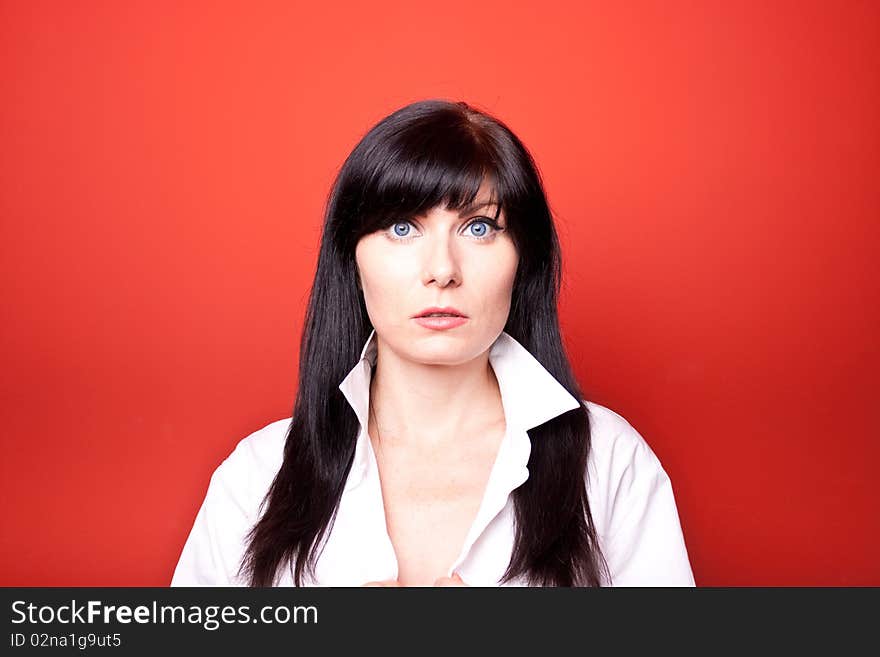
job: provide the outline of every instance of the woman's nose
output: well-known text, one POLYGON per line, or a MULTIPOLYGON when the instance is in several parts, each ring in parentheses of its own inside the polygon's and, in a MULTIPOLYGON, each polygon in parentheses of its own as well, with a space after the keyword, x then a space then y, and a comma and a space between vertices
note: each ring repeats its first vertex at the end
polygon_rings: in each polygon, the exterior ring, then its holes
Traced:
POLYGON ((455 245, 452 239, 446 238, 438 238, 431 241, 426 251, 423 275, 423 282, 427 285, 433 283, 441 287, 445 287, 451 284, 456 285, 461 284, 461 275, 459 259, 455 251, 455 245))

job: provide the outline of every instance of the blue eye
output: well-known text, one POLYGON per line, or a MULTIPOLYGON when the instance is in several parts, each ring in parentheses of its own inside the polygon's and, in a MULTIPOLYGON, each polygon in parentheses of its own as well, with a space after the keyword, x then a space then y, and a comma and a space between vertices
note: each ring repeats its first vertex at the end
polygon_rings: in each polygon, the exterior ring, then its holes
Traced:
POLYGON ((395 234, 399 237, 404 237, 408 235, 410 231, 411 227, 408 222, 397 222, 392 227, 395 234))
POLYGON ((476 237, 485 237, 488 233, 488 224, 483 221, 475 221, 468 225, 468 229, 473 228, 472 235, 476 237))
POLYGON ((485 217, 473 220, 466 228, 471 230, 471 236, 478 240, 488 240, 492 238, 498 233, 504 230, 495 220, 485 217))

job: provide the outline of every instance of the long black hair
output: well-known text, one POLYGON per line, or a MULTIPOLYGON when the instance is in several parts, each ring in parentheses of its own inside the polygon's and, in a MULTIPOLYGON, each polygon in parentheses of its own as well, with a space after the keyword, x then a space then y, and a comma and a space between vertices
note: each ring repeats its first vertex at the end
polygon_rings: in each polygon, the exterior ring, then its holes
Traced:
MULTIPOLYGON (((239 573, 253 586, 274 586, 281 566, 290 566, 296 586, 313 577, 322 544, 330 532, 352 462, 360 423, 338 386, 357 361, 372 329, 357 279, 354 247, 363 236, 441 205, 458 211, 472 204, 483 181, 488 182, 505 215, 519 258, 505 331, 522 344, 576 399, 583 399, 565 353, 558 324, 557 301, 561 280, 561 258, 558 240, 537 167, 524 145, 503 122, 462 102, 427 100, 410 104, 385 117, 362 138, 342 165, 328 198, 317 267, 300 344, 299 382, 281 467, 263 501, 264 512, 249 533, 239 573)), ((584 404, 530 430, 529 479, 513 492, 515 511, 515 542, 503 582, 523 577, 528 584, 542 586, 600 586, 606 573, 584 485, 591 442, 589 414, 584 404)))

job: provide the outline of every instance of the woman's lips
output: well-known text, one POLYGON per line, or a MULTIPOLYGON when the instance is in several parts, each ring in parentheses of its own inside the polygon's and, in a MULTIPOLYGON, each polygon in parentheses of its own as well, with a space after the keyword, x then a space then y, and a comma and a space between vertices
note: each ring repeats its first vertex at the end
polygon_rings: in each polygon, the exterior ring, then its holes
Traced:
POLYGON ((415 322, 426 328, 433 330, 448 330, 460 326, 468 321, 468 318, 461 316, 421 316, 413 318, 415 322))

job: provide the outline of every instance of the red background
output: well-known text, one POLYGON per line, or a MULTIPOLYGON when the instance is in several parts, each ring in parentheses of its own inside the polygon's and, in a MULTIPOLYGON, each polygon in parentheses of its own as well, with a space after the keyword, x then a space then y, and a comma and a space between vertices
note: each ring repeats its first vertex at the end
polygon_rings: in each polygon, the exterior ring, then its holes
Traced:
POLYGON ((672 478, 696 579, 702 585, 879 585, 880 496, 872 476, 880 459, 877 383, 880 310, 876 257, 880 230, 880 4, 873 2, 766 2, 511 3, 494 0, 433 3, 157 2, 0 2, 0 196, 3 316, 0 334, 2 417, 0 583, 7 585, 166 585, 214 469, 242 436, 290 412, 295 391, 298 339, 316 258, 323 205, 336 169, 364 131, 391 110, 422 97, 462 98, 501 117, 522 137, 540 164, 561 236, 567 276, 560 312, 573 363, 588 397, 623 414, 652 445, 672 478))

